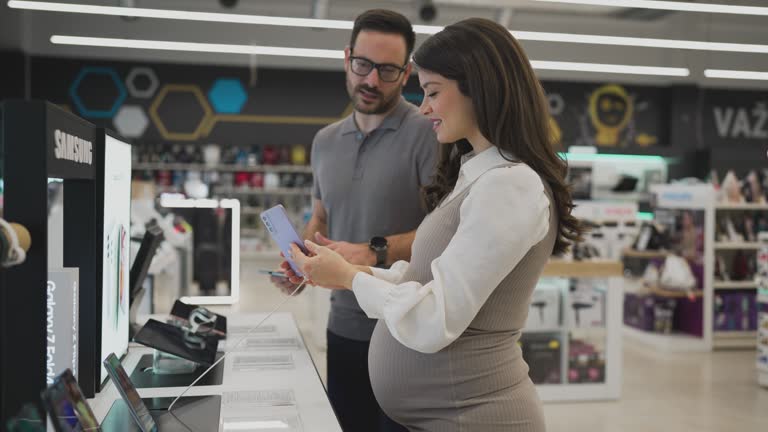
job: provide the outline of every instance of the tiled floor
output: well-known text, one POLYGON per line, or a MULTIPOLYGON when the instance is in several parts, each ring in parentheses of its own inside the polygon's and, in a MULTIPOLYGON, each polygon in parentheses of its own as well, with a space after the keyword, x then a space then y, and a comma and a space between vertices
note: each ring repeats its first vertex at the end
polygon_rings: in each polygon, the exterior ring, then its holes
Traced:
MULTIPOLYGON (((623 372, 623 389, 620 401, 593 403, 566 403, 546 404, 544 408, 549 432, 646 432, 650 431, 665 432, 699 431, 768 432, 768 390, 757 386, 755 376, 755 356, 753 351, 729 351, 709 353, 670 354, 653 352, 625 342, 623 372)), ((325 356, 320 346, 324 329, 322 325, 314 325, 317 316, 323 315, 322 301, 324 296, 307 291, 287 301, 280 310, 293 312, 323 379, 325 372, 325 356)), ((268 311, 286 298, 255 270, 275 265, 270 263, 243 261, 242 274, 241 301, 232 308, 242 311, 268 311)))

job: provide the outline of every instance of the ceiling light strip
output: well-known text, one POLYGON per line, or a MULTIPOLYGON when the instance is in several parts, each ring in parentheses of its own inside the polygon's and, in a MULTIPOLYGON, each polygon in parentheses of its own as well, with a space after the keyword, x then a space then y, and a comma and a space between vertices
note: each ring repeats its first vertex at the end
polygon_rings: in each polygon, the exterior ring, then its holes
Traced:
POLYGON ((585 72, 620 74, 647 75, 664 76, 686 77, 690 75, 689 69, 685 68, 658 67, 626 65, 591 63, 563 62, 557 61, 542 61, 532 60, 531 63, 534 69, 585 72))
POLYGON ((730 43, 648 38, 624 37, 595 35, 560 33, 514 31, 510 32, 517 38, 521 40, 588 44, 645 47, 710 51, 757 53, 768 53, 768 45, 730 43))
MULTIPOLYGON (((267 25, 312 28, 321 28, 350 30, 353 26, 353 21, 251 15, 226 13, 194 12, 173 10, 104 6, 35 1, 10 0, 7 5, 12 8, 41 11, 137 17, 225 23, 267 25)), ((623 46, 731 52, 758 53, 768 53, 768 45, 713 42, 595 35, 546 32, 511 31, 514 36, 521 40, 623 46)), ((413 25, 414 31, 419 34, 432 35, 442 30, 443 26, 413 25)))
POLYGON ((670 1, 644 0, 536 0, 540 2, 559 3, 600 6, 649 9, 691 12, 718 13, 728 14, 751 15, 764 16, 768 15, 768 7, 746 6, 722 4, 716 4, 670 1))
MULTIPOLYGON (((204 43, 107 38, 54 35, 50 40, 52 44, 66 45, 159 50, 256 55, 267 55, 340 59, 344 59, 344 52, 340 50, 311 49, 301 48, 204 43)), ((673 76, 689 76, 689 70, 684 68, 675 68, 589 63, 560 62, 552 61, 534 61, 530 62, 535 69, 626 74, 673 76)))
POLYGON ((339 59, 344 59, 344 50, 315 49, 282 47, 203 43, 148 40, 123 39, 53 35, 50 40, 52 44, 83 46, 156 50, 233 54, 262 55, 339 59))
POLYGON ((704 76, 708 78, 734 79, 753 80, 764 80, 768 81, 768 72, 750 71, 729 70, 709 69, 705 69, 704 76))
POLYGON ((280 17, 239 14, 202 12, 145 8, 123 7, 32 1, 9 0, 7 5, 11 8, 40 11, 73 13, 150 18, 213 22, 301 27, 339 29, 352 30, 353 22, 344 20, 280 17))

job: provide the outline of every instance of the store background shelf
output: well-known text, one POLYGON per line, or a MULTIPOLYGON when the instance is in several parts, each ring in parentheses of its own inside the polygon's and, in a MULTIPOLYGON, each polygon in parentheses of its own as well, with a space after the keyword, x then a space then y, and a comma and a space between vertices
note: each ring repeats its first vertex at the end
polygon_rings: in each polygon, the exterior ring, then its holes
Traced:
POLYGON ((754 349, 757 344, 757 331, 715 331, 713 334, 713 344, 715 349, 754 349))
POLYGON ((757 242, 715 242, 714 246, 716 250, 756 250, 760 248, 760 244, 757 242))
POLYGON ((640 251, 629 249, 627 249, 622 252, 623 257, 636 258, 645 258, 649 259, 660 258, 664 258, 669 255, 669 251, 640 251))
POLYGON ((752 280, 746 281, 713 281, 713 289, 724 290, 734 290, 753 289, 757 289, 757 283, 752 280))
POLYGON ((258 196, 281 195, 286 195, 308 196, 312 194, 312 188, 266 188, 262 189, 258 188, 248 188, 224 187, 218 186, 215 190, 217 194, 228 195, 249 195, 258 196))
POLYGON ((147 170, 152 171, 166 170, 177 171, 216 171, 239 172, 268 172, 305 173, 312 174, 311 166, 305 165, 255 165, 251 166, 232 164, 220 164, 216 165, 200 164, 168 163, 138 163, 133 165, 132 169, 135 171, 147 170))
POLYGON ((768 204, 764 203, 719 203, 714 206, 718 210, 761 210, 768 211, 768 204))
POLYGON ((598 278, 621 277, 623 274, 623 266, 620 261, 604 260, 576 261, 551 260, 546 264, 541 277, 560 277, 583 278, 598 278))

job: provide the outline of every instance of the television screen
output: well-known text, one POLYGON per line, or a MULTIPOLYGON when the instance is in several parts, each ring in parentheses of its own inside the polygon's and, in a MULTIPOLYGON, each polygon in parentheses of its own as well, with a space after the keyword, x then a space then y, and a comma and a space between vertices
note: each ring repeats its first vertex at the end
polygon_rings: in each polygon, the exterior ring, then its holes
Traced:
MULTIPOLYGON (((131 146, 107 135, 105 141, 104 184, 104 213, 102 290, 101 344, 100 359, 104 359, 112 352, 121 358, 127 351, 129 336, 129 299, 130 295, 129 276, 130 214, 131 162, 131 146)), ((106 369, 101 364, 100 382, 104 382, 108 377, 106 369)))

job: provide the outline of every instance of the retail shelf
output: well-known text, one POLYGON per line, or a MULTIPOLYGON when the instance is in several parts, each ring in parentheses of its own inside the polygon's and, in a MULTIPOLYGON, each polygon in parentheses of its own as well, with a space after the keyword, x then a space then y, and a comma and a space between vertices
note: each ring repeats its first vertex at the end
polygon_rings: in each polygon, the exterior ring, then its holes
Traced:
POLYGON ((768 211, 768 203, 719 203, 714 206, 718 210, 761 210, 768 211))
POLYGON ((721 330, 719 331, 714 331, 713 335, 715 339, 733 339, 746 338, 757 339, 757 331, 733 331, 721 330))
POLYGON ((243 172, 275 172, 298 173, 312 173, 311 166, 305 165, 259 165, 249 166, 233 164, 219 164, 215 165, 184 163, 138 163, 133 165, 132 170, 144 170, 155 171, 159 170, 188 171, 220 171, 243 172))
POLYGON ((620 261, 604 260, 574 261, 555 260, 548 261, 543 271, 542 277, 561 277, 584 278, 598 278, 619 277, 623 277, 623 266, 620 261))
POLYGON ((760 243, 756 242, 715 242, 714 246, 716 250, 756 250, 760 248, 760 243))
POLYGON ((715 331, 713 334, 713 347, 716 349, 754 349, 757 345, 757 332, 753 331, 749 331, 745 332, 741 331, 715 331))
POLYGON ((724 290, 728 290, 751 289, 756 289, 758 285, 755 281, 713 281, 713 289, 724 290))
POLYGON ((671 352, 702 352, 711 351, 710 347, 703 338, 691 335, 678 333, 668 334, 663 334, 644 331, 624 325, 623 335, 628 339, 632 339, 640 343, 651 346, 664 351, 671 352))
POLYGON ((622 253, 622 257, 637 258, 646 258, 650 259, 659 258, 665 258, 670 253, 667 251, 639 251, 631 249, 625 249, 622 253))
POLYGON ((699 290, 689 291, 672 290, 657 286, 653 286, 647 288, 647 293, 660 297, 669 298, 687 298, 692 296, 696 298, 700 298, 704 296, 703 291, 699 290))
POLYGON ((291 195, 310 196, 312 192, 312 188, 267 188, 263 189, 249 188, 219 187, 216 187, 215 193, 221 195, 257 195, 261 196, 278 195, 291 195))

